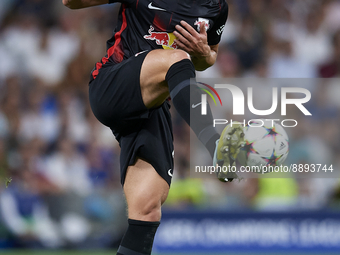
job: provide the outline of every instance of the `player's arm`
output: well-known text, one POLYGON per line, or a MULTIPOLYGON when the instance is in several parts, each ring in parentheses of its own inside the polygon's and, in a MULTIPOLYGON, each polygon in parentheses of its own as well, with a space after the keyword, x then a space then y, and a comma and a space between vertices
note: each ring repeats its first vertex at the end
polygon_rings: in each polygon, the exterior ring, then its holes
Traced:
POLYGON ((176 31, 174 31, 174 35, 178 38, 175 41, 180 49, 182 49, 187 52, 191 55, 191 59, 194 65, 196 70, 202 71, 208 68, 214 64, 216 60, 218 48, 218 44, 214 45, 208 45, 207 35, 204 22, 201 24, 199 33, 185 21, 181 21, 180 25, 176 25, 176 31))
POLYGON ((209 45, 210 51, 207 56, 191 56, 191 59, 197 71, 203 71, 213 65, 216 61, 218 50, 218 46, 220 45, 216 44, 218 45, 209 45))
POLYGON ((184 50, 190 54, 192 61, 195 66, 196 70, 202 71, 213 65, 215 62, 217 57, 218 47, 224 27, 228 17, 228 6, 225 0, 221 0, 221 10, 212 27, 206 33, 204 21, 200 26, 200 31, 198 32, 185 21, 181 21, 180 25, 177 25, 174 34, 177 38, 176 43, 178 44, 179 48, 184 50))
POLYGON ((109 0, 62 0, 63 4, 69 8, 72 9, 79 9, 94 6, 106 4, 110 3, 109 2, 109 0))

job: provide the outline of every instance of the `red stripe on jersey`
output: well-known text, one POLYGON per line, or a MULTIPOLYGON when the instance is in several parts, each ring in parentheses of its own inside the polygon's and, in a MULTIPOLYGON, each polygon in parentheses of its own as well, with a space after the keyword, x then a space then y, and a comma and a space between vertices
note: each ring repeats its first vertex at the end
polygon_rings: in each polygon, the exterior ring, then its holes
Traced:
POLYGON ((172 12, 168 26, 170 26, 172 20, 173 14, 172 12))
POLYGON ((120 42, 121 42, 121 36, 122 32, 126 29, 127 25, 125 12, 126 8, 125 5, 122 5, 122 25, 120 30, 115 34, 114 39, 115 37, 115 41, 114 45, 109 48, 107 52, 107 56, 103 57, 101 61, 96 64, 96 68, 93 72, 92 75, 94 79, 95 79, 103 65, 107 63, 111 57, 115 54, 116 59, 120 61, 120 62, 123 60, 124 54, 122 50, 118 47, 120 42), (118 50, 117 52, 115 51, 118 50))
POLYGON ((166 29, 166 23, 165 25, 162 19, 162 17, 157 14, 156 14, 153 21, 153 25, 156 31, 165 31, 166 29))
POLYGON ((99 71, 102 67, 102 63, 101 62, 97 62, 96 64, 96 68, 92 73, 93 78, 95 79, 99 72, 99 71))

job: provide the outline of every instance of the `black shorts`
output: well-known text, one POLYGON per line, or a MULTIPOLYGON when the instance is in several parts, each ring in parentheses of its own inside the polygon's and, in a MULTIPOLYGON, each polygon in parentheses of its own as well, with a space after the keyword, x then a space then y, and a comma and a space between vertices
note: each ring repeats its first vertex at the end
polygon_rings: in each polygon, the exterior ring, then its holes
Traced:
POLYGON ((170 105, 167 101, 159 107, 154 109, 147 109, 143 102, 140 87, 140 71, 147 52, 146 52, 130 58, 118 64, 106 64, 100 70, 95 80, 92 80, 89 85, 89 93, 90 103, 93 113, 101 123, 111 128, 121 148, 120 160, 121 180, 122 185, 124 185, 127 167, 135 163, 136 157, 140 157, 152 165, 160 176, 170 185, 173 171, 173 138, 172 125, 170 111, 170 105))

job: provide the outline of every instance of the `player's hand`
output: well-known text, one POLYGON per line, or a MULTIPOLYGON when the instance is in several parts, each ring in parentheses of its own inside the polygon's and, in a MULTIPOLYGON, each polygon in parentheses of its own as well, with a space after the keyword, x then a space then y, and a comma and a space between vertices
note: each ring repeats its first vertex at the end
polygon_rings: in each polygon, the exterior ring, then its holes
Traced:
POLYGON ((204 58, 210 56, 211 50, 208 44, 207 39, 207 34, 205 28, 205 21, 200 26, 200 31, 199 33, 191 26, 185 21, 181 21, 179 25, 174 26, 178 30, 173 32, 177 39, 176 38, 174 42, 178 45, 178 48, 183 50, 190 54, 191 56, 199 58, 204 58))

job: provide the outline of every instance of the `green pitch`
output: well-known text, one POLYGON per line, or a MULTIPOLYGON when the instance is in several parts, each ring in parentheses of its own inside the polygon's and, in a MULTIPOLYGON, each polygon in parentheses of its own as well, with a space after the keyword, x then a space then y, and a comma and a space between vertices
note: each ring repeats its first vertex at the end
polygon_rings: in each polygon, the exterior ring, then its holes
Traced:
POLYGON ((2 254, 4 251, 4 254, 9 255, 88 255, 86 254, 91 255, 115 255, 116 253, 116 251, 71 251, 57 251, 53 252, 49 251, 16 251, 0 250, 0 254, 2 254))
POLYGON ((27 251, 23 250, 19 251, 12 251, 4 250, 0 250, 0 254, 13 255, 115 255, 116 253, 116 251, 27 251))
MULTIPOLYGON (((117 251, 111 250, 113 251, 57 251, 53 252, 49 251, 15 251, 1 250, 0 248, 0 254, 13 255, 115 255, 117 251)), ((189 253, 182 254, 178 253, 174 254, 159 254, 153 253, 153 255, 196 255, 198 254, 187 254, 189 253)), ((229 255, 258 255, 261 253, 255 253, 254 254, 246 253, 228 254, 229 255)), ((277 253, 271 254, 269 253, 265 253, 265 255, 285 255, 287 254, 277 253)), ((307 255, 310 253, 301 253, 299 254, 289 254, 292 255, 307 255)), ((324 253, 327 254, 340 254, 338 253, 324 253)), ((198 255, 208 255, 209 254, 204 254, 202 253, 198 255)), ((216 255, 227 255, 225 254, 213 254, 216 255)), ((313 255, 318 255, 318 253, 313 253, 313 255)))

